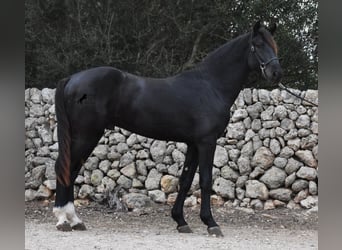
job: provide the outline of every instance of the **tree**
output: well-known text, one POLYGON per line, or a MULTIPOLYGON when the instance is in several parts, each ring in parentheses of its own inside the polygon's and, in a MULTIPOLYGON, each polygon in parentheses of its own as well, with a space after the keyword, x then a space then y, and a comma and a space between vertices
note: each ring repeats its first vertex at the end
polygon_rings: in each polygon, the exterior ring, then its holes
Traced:
MULTIPOLYGON (((25 1, 26 83, 26 87, 55 87, 55 83, 63 77, 84 69, 102 65, 110 65, 132 73, 154 77, 164 77, 175 74, 196 64, 210 52, 227 41, 250 30, 256 20, 265 20, 269 23, 275 22, 279 25, 275 36, 280 50, 279 55, 282 59, 281 63, 286 73, 282 81, 292 87, 301 88, 317 88, 317 53, 318 33, 317 0, 285 1, 258 0, 240 1, 226 1, 222 0, 208 1, 201 0, 191 1, 169 1, 153 0, 147 1, 129 0, 125 1, 95 0, 84 1, 76 0, 28 0, 25 1)), ((259 80, 254 86, 268 87, 265 81, 259 80)))

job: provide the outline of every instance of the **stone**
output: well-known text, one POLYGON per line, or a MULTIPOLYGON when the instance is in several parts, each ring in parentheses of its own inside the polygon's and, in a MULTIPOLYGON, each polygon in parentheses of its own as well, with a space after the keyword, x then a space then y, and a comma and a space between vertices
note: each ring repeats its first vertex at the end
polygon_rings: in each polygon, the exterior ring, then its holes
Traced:
POLYGON ((250 88, 246 88, 242 90, 242 95, 245 103, 249 105, 250 104, 252 104, 252 92, 250 88))
POLYGON ((239 176, 236 182, 236 187, 240 187, 240 188, 244 187, 247 180, 248 180, 248 176, 239 176))
POLYGON ((295 172, 286 177, 285 182, 285 187, 290 187, 296 179, 296 174, 295 172))
POLYGON ((75 184, 83 184, 84 182, 84 178, 85 180, 84 176, 80 175, 79 174, 75 180, 75 184))
POLYGON ((276 200, 273 200, 273 202, 276 208, 282 207, 286 207, 286 203, 282 201, 278 200, 274 199, 276 200))
POLYGON ((271 167, 270 169, 266 171, 264 175, 259 180, 266 184, 268 188, 272 189, 281 187, 284 184, 286 176, 287 176, 284 170, 280 169, 276 167, 271 167))
POLYGON ((318 144, 318 136, 314 134, 311 134, 306 137, 302 138, 300 141, 300 148, 303 149, 311 149, 318 144))
POLYGON ((47 162, 46 160, 45 167, 45 178, 49 180, 56 180, 55 163, 56 162, 52 160, 48 160, 47 162))
POLYGON ((131 209, 138 208, 150 207, 152 205, 152 201, 151 200, 147 195, 139 193, 129 193, 123 195, 122 200, 127 207, 127 208, 131 209))
POLYGON ((308 181, 300 179, 297 179, 292 185, 291 187, 294 192, 298 192, 304 189, 308 188, 308 181))
POLYGON ((295 203, 298 203, 302 200, 306 198, 307 198, 308 194, 308 189, 304 189, 306 190, 301 190, 295 197, 294 199, 293 199, 295 203))
POLYGON ((282 201, 287 202, 291 200, 292 192, 292 190, 285 188, 277 188, 279 189, 274 189, 269 192, 269 196, 274 199, 282 201))
POLYGON ((255 132, 257 132, 262 128, 261 121, 260 119, 254 119, 251 124, 251 129, 255 132))
POLYGON ((159 162, 156 166, 157 171, 161 173, 167 173, 168 171, 168 167, 164 164, 160 163, 159 162))
POLYGON ((225 167, 221 168, 221 176, 226 179, 230 180, 234 182, 238 179, 239 175, 238 173, 228 166, 223 166, 225 167))
POLYGON ((134 144, 138 143, 137 135, 136 134, 132 134, 128 137, 126 142, 129 147, 132 147, 134 144))
POLYGON ((121 176, 117 179, 117 184, 121 186, 126 189, 128 189, 132 187, 132 180, 129 178, 123 175, 119 175, 121 176))
POLYGON ((280 157, 276 157, 274 160, 273 165, 274 163, 274 167, 275 166, 282 169, 285 168, 286 165, 288 160, 285 158, 280 157))
POLYGON ((104 160, 102 161, 101 161, 99 165, 99 169, 105 173, 107 173, 110 168, 112 163, 108 160, 104 160))
POLYGON ((295 154, 300 160, 304 162, 304 164, 309 165, 307 166, 312 167, 316 168, 317 166, 317 162, 314 157, 311 151, 307 150, 300 150, 295 153, 295 154))
POLYGON ((185 156, 182 152, 177 149, 174 149, 172 152, 172 157, 174 162, 179 163, 183 163, 185 160, 185 156))
POLYGON ((166 201, 166 197, 164 192, 160 190, 150 190, 152 191, 148 191, 148 195, 154 202, 161 203, 165 203, 166 201))
POLYGON ((298 203, 297 205, 293 200, 290 200, 286 206, 287 208, 292 210, 293 209, 301 209, 301 207, 298 203))
POLYGON ((240 140, 244 138, 246 130, 244 126, 243 122, 238 122, 234 123, 230 123, 228 124, 227 133, 226 137, 230 139, 235 139, 240 140))
POLYGON ((35 88, 31 88, 30 91, 30 98, 32 102, 36 104, 40 104, 42 100, 41 91, 39 89, 35 88))
POLYGON ((85 163, 84 165, 85 169, 90 170, 94 170, 98 168, 99 160, 97 157, 89 157, 85 163))
POLYGON ((241 175, 246 175, 250 173, 251 171, 251 164, 249 158, 250 157, 242 156, 238 159, 238 160, 237 164, 239 168, 239 171, 241 175))
POLYGON ((273 106, 269 106, 265 109, 267 110, 262 111, 260 117, 262 121, 268 121, 272 120, 273 112, 274 112, 274 108, 273 106))
POLYGON ((173 193, 177 191, 178 183, 179 183, 178 178, 175 177, 171 175, 164 175, 161 179, 161 190, 167 194, 169 193, 173 193))
POLYGON ((175 164, 173 164, 167 168, 168 174, 175 176, 177 176, 178 170, 179 170, 179 166, 176 162, 175 164))
POLYGON ((91 177, 91 181, 92 185, 97 186, 101 184, 102 179, 104 176, 103 172, 101 170, 97 169, 96 169, 92 171, 91 177))
POLYGON ((247 107, 247 111, 249 115, 252 119, 255 119, 259 117, 261 112, 263 111, 263 106, 261 102, 256 102, 256 103, 247 107))
POLYGON ((300 115, 296 121, 295 123, 297 128, 305 128, 309 129, 310 127, 310 118, 309 116, 305 114, 306 115, 300 115))
POLYGON ((146 149, 142 149, 144 150, 139 150, 136 156, 136 159, 147 159, 149 156, 148 150, 146 149))
POLYGON ((199 173, 195 173, 194 178, 191 185, 190 190, 190 192, 194 193, 197 189, 198 191, 200 187, 199 183, 200 177, 199 173))
POLYGON ((127 144, 123 142, 119 142, 116 147, 116 151, 120 154, 124 154, 128 152, 129 150, 129 148, 127 144))
POLYGON ((263 103, 264 104, 269 104, 270 102, 270 98, 269 91, 265 89, 259 89, 258 91, 258 95, 259 101, 263 103))
POLYGON ((253 171, 250 173, 249 178, 251 179, 255 179, 262 175, 263 173, 264 175, 265 170, 260 167, 255 167, 253 171))
POLYGON ((236 196, 239 200, 243 200, 245 197, 245 190, 241 188, 237 187, 235 190, 236 194, 236 196))
POLYGON ((250 205, 253 209, 260 210, 262 210, 264 207, 264 205, 262 201, 258 199, 253 199, 252 201, 251 199, 250 205))
POLYGON ((25 192, 25 201, 31 201, 35 199, 36 197, 37 191, 32 189, 26 189, 25 192))
POLYGON ((82 185, 78 193, 78 197, 82 199, 89 197, 92 197, 94 194, 94 187, 91 186, 87 184, 83 184, 85 185, 82 185))
POLYGON ((176 144, 176 148, 184 154, 186 154, 187 150, 187 145, 184 143, 177 142, 176 144))
POLYGON ((282 105, 277 105, 274 110, 273 116, 275 119, 282 120, 287 117, 287 109, 282 105))
POLYGON ((300 204, 302 207, 307 209, 312 208, 318 205, 318 197, 316 196, 309 196, 305 199, 300 201, 300 204))
POLYGON ((121 142, 124 143, 126 141, 126 137, 123 135, 119 133, 112 133, 114 134, 110 134, 109 137, 109 143, 110 145, 115 144, 115 145, 121 142))
POLYGON ((167 203, 168 205, 172 205, 172 207, 175 203, 178 195, 177 191, 176 193, 172 193, 168 195, 167 199, 167 203))
POLYGON ((240 155, 240 150, 236 149, 231 149, 229 150, 228 151, 229 159, 231 159, 233 161, 237 161, 240 155))
POLYGON ((270 210, 275 209, 275 206, 272 200, 267 200, 266 202, 265 200, 264 206, 264 210, 270 210))
POLYGON ((213 187, 212 187, 216 194, 229 199, 234 199, 235 197, 235 185, 232 181, 224 179, 225 178, 219 177, 214 181, 213 187))
POLYGON ((108 151, 108 146, 106 145, 97 145, 93 151, 93 155, 94 155, 101 160, 104 160, 106 158, 108 151))
POLYGON ((316 182, 312 181, 309 181, 309 193, 312 195, 317 195, 318 191, 316 182))
POLYGON ((220 168, 227 164, 228 160, 228 154, 226 150, 221 146, 217 145, 216 148, 214 156, 214 161, 213 161, 215 166, 220 168))
POLYGON ((248 115, 247 111, 244 109, 239 109, 235 110, 231 118, 231 121, 234 122, 240 121, 247 117, 248 115))
POLYGON ((152 159, 157 163, 161 163, 163 160, 166 150, 166 142, 164 141, 155 140, 152 144, 150 148, 150 151, 152 159))
POLYGON ((289 159, 288 160, 287 164, 285 168, 285 172, 289 175, 295 172, 302 166, 304 165, 300 162, 292 158, 291 158, 289 159))
POLYGON ((135 178, 134 178, 132 182, 132 187, 135 188, 144 188, 144 187, 143 183, 139 180, 135 178))
POLYGON ((268 198, 269 192, 265 184, 264 184, 257 180, 247 180, 245 184, 246 186, 246 191, 245 196, 251 198, 256 198, 262 200, 267 200, 268 198))
POLYGON ((278 140, 276 139, 271 139, 270 142, 270 148, 271 152, 275 155, 278 155, 280 153, 281 147, 281 146, 278 140))
POLYGON ((162 174, 158 172, 154 167, 153 169, 151 169, 148 175, 146 180, 145 181, 145 186, 147 190, 159 189, 161 177, 162 177, 162 174))
POLYGON ((316 179, 317 175, 317 170, 313 168, 302 166, 304 167, 302 167, 298 170, 296 174, 297 176, 297 177, 308 180, 312 180, 311 181, 316 179))
POLYGON ((44 186, 45 186, 50 190, 56 190, 56 180, 46 180, 43 182, 44 186))
POLYGON ((55 89, 43 88, 41 92, 42 99, 45 103, 52 104, 53 104, 55 95, 55 89))
POLYGON ((117 180, 120 176, 121 175, 119 171, 116 169, 112 169, 107 172, 107 176, 108 176, 114 180, 117 180))
MULTIPOLYGON (((309 89, 307 90, 306 90, 305 94, 304 99, 309 101, 313 103, 317 103, 318 97, 318 92, 317 90, 313 90, 309 89)), ((312 106, 313 105, 304 101, 303 103, 306 105, 312 106)))
POLYGON ((280 154, 279 152, 279 157, 282 157, 287 159, 293 156, 294 154, 293 148, 292 150, 291 148, 287 146, 282 148, 280 154))
POLYGON ((271 167, 275 158, 272 152, 268 148, 264 147, 261 147, 256 151, 251 163, 253 167, 254 166, 258 166, 264 169, 267 169, 271 167))
POLYGON ((42 140, 44 144, 51 144, 53 141, 52 136, 52 132, 50 128, 43 125, 44 126, 39 126, 37 130, 39 135, 42 140))
POLYGON ((101 182, 101 184, 104 188, 104 191, 108 190, 109 191, 115 190, 114 189, 116 185, 115 181, 109 177, 107 176, 103 177, 103 178, 101 182))
POLYGON ((296 139, 291 139, 287 141, 287 146, 293 150, 296 151, 299 149, 301 141, 299 138, 294 138, 296 139))
POLYGON ((251 129, 248 129, 246 133, 245 134, 245 140, 244 138, 245 141, 249 141, 255 136, 255 132, 251 129))
POLYGON ((136 170, 134 162, 131 163, 127 165, 119 171, 127 177, 134 178, 136 175, 136 170))
POLYGON ((192 195, 192 196, 186 198, 184 202, 184 207, 192 207, 196 205, 197 203, 197 199, 196 197, 192 195))
POLYGON ((281 121, 280 126, 280 127, 287 131, 288 131, 295 128, 295 124, 293 120, 292 122, 292 120, 288 118, 285 118, 281 121))
POLYGON ((119 167, 123 167, 128 165, 132 163, 133 163, 134 159, 135 159, 134 155, 130 152, 126 152, 120 159, 119 167))
MULTIPOLYGON (((217 206, 222 206, 224 203, 224 201, 222 197, 217 195, 211 195, 210 197, 210 201, 212 205, 217 206)), ((197 204, 197 202, 192 204, 194 205, 193 206, 197 204)), ((193 197, 195 196, 190 196, 193 197)))

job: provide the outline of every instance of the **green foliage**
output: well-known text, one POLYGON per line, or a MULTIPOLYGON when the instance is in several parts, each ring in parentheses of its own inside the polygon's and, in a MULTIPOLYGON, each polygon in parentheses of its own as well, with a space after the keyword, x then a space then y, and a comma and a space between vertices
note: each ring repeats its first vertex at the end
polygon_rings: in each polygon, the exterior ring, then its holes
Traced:
MULTIPOLYGON (((276 38, 285 75, 283 82, 294 88, 317 88, 317 51, 318 35, 317 0, 296 0, 278 1, 264 0, 234 1, 218 0, 210 1, 198 0, 184 1, 178 0, 173 1, 151 0, 147 1, 129 0, 125 1, 95 0, 84 1, 76 0, 26 0, 25 31, 26 51, 25 55, 26 65, 26 87, 55 87, 55 83, 60 79, 75 72, 96 66, 109 65, 136 74, 154 77, 165 77, 179 72, 196 64, 211 51, 232 38, 249 31, 256 20, 278 23, 276 38)), ((255 85, 267 88, 265 81, 259 80, 255 85)))

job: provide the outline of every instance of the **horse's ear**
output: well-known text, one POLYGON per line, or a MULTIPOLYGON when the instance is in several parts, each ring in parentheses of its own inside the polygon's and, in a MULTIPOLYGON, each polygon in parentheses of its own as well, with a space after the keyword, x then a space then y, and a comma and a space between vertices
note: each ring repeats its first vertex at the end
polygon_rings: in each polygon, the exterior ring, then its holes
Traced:
POLYGON ((256 22, 253 28, 253 35, 256 35, 258 32, 261 26, 261 21, 260 20, 256 22))
POLYGON ((274 35, 275 32, 277 27, 276 23, 272 23, 269 28, 268 28, 271 34, 274 35))

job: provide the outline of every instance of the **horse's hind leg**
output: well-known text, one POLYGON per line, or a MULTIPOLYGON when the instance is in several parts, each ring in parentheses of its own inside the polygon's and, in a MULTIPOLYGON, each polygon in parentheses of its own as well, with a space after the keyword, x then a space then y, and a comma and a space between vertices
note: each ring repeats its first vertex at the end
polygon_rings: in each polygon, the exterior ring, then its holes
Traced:
POLYGON ((197 168, 198 162, 198 151, 194 145, 188 145, 184 167, 180 179, 180 189, 175 203, 172 209, 172 217, 177 223, 177 230, 181 233, 191 233, 192 231, 186 222, 184 218, 183 211, 183 207, 186 196, 190 188, 197 168))
POLYGON ((54 213, 58 219, 56 226, 58 230, 64 231, 79 230, 85 230, 86 228, 84 224, 81 219, 77 216, 74 205, 74 182, 82 165, 86 160, 96 145, 98 141, 102 134, 102 132, 95 135, 93 130, 91 133, 82 135, 78 134, 72 140, 71 147, 70 160, 71 158, 70 167, 70 184, 67 186, 62 184, 57 177, 56 195, 55 206, 53 210, 54 213))

